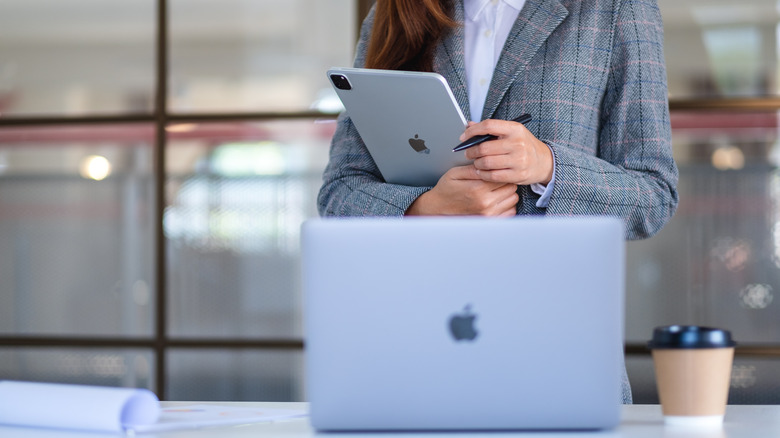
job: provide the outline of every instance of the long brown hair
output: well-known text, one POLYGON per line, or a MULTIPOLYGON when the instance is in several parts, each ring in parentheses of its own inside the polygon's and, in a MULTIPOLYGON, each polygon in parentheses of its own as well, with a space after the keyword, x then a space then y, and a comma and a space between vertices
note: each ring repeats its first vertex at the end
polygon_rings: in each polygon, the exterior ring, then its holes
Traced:
POLYGON ((373 28, 367 51, 366 68, 424 71, 431 71, 433 49, 443 34, 458 24, 451 18, 452 0, 377 0, 373 28))

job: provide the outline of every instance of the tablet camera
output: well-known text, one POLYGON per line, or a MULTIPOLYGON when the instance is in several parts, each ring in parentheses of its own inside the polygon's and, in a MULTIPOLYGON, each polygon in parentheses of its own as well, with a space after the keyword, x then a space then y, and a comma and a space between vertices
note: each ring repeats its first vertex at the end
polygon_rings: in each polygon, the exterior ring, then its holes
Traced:
POLYGON ((342 90, 351 90, 352 86, 346 76, 338 74, 334 74, 330 76, 330 77, 335 87, 342 90))

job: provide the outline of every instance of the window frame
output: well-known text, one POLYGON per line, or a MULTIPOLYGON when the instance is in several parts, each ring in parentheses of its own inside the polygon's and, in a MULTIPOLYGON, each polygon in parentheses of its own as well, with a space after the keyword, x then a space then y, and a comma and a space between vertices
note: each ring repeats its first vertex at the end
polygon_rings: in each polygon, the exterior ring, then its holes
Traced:
MULTIPOLYGON (((333 119, 335 115, 316 111, 280 112, 196 113, 170 113, 168 109, 168 0, 155 0, 157 8, 155 50, 155 99, 153 112, 148 114, 130 113, 109 116, 87 115, 83 116, 31 117, 0 116, 0 127, 27 127, 61 125, 96 125, 146 122, 155 125, 154 151, 155 209, 154 253, 155 257, 155 297, 154 332, 152 337, 69 337, 12 335, 0 337, 0 347, 37 348, 151 349, 155 360, 154 391, 162 401, 166 399, 167 374, 168 370, 166 358, 168 352, 174 349, 227 350, 241 349, 303 351, 305 339, 297 338, 217 339, 201 338, 173 339, 167 332, 168 294, 166 284, 167 267, 165 262, 166 242, 163 230, 163 216, 165 208, 165 158, 167 141, 166 126, 172 123, 189 123, 231 121, 262 121, 288 119, 300 120, 333 119)), ((719 111, 741 112, 746 111, 780 111, 780 97, 767 96, 758 98, 677 99, 670 102, 670 112, 694 112, 705 113, 719 111)), ((780 345, 739 345, 736 351, 738 357, 780 358, 780 345)), ((373 0, 355 0, 357 13, 356 40, 359 34, 360 25, 373 4, 373 0)), ((628 356, 645 357, 650 354, 645 345, 637 343, 625 344, 625 351, 628 356)))

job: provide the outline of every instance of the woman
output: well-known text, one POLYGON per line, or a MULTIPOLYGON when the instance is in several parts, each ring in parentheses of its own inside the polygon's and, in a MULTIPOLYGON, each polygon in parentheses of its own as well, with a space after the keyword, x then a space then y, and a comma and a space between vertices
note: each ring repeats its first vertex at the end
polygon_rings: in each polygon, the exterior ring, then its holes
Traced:
MULTIPOLYGON (((434 187, 414 187, 386 184, 347 114, 340 116, 318 201, 321 216, 483 215, 490 216, 531 215, 612 215, 624 219, 627 239, 645 238, 657 233, 675 212, 678 201, 676 189, 678 174, 672 155, 661 16, 654 0, 379 0, 363 24, 355 61, 355 67, 432 71, 442 74, 448 81, 462 109, 472 120, 461 139, 489 132, 499 138, 464 151, 473 164, 456 167, 445 173, 434 187), (533 120, 525 125, 509 121, 523 113, 532 114, 533 120)), ((623 401, 630 401, 630 390, 626 382, 623 401)))
MULTIPOLYGON (((500 139, 464 151, 475 164, 452 169, 432 188, 386 184, 347 115, 340 117, 318 202, 320 214, 341 216, 439 214, 523 215, 534 214, 561 215, 590 214, 619 216, 625 220, 627 239, 645 238, 657 233, 677 209, 677 168, 672 158, 661 16, 654 1, 604 0, 563 1, 549 0, 527 0, 510 26, 505 45, 495 41, 494 73, 482 103, 470 96, 479 94, 468 86, 485 65, 467 65, 467 60, 478 59, 466 43, 465 33, 472 38, 493 3, 488 0, 379 0, 364 22, 354 65, 360 67, 436 71, 447 79, 465 114, 480 122, 469 126, 463 137, 490 132, 500 139), (525 126, 507 121, 524 112, 535 118, 525 126), (483 111, 469 108, 483 103, 483 111)), ((503 0, 497 3, 504 6, 504 21, 512 21, 512 10, 504 3, 520 4, 503 0)))

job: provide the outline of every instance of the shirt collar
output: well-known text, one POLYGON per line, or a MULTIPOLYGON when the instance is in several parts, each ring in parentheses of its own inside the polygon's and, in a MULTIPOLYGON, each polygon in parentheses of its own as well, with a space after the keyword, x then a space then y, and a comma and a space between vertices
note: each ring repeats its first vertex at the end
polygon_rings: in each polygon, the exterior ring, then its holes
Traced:
MULTIPOLYGON (((463 0, 465 17, 472 21, 476 21, 483 10, 492 0, 463 0)), ((526 0, 498 0, 502 1, 514 9, 519 12, 524 4, 526 0)))
POLYGON ((518 12, 520 12, 526 1, 524 0, 502 0, 518 12))

